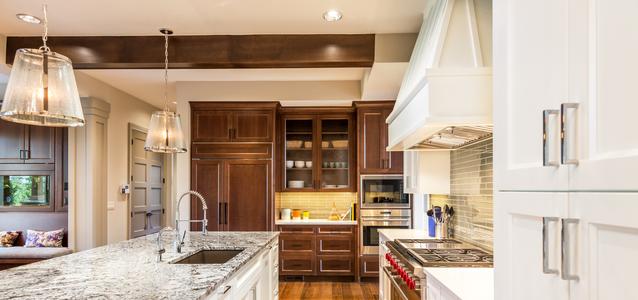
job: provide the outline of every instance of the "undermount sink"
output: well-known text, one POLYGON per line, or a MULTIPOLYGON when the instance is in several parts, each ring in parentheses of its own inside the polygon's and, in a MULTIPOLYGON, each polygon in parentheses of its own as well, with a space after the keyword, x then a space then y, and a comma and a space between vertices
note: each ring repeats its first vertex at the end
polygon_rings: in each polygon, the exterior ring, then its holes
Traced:
POLYGON ((221 264, 225 263, 243 251, 244 250, 201 250, 197 252, 180 260, 174 262, 174 264, 221 264))

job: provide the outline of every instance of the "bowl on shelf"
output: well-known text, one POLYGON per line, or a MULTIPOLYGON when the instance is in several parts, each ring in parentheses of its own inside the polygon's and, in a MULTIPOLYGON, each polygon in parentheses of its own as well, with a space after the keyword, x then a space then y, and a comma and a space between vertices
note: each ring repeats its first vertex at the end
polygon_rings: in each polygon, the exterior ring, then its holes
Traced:
POLYGON ((312 142, 310 141, 305 141, 302 146, 303 148, 308 149, 312 148, 312 142))
POLYGON ((288 140, 290 141, 286 141, 286 144, 287 148, 292 148, 297 149, 301 148, 304 142, 305 141, 295 140, 288 140))
POLYGON ((303 161, 295 161, 294 163, 294 167, 297 168, 304 168, 305 164, 305 162, 303 161))
POLYGON ((312 161, 305 161, 305 167, 308 168, 312 168, 312 161))
POLYGON ((304 186, 304 181, 302 180, 292 180, 288 181, 288 187, 291 188, 303 188, 304 186))
POLYGON ((336 140, 332 141, 332 143, 333 147, 334 145, 334 148, 347 148, 348 146, 348 140, 336 140))
POLYGON ((290 160, 287 160, 286 163, 286 168, 293 168, 294 166, 294 161, 290 160))

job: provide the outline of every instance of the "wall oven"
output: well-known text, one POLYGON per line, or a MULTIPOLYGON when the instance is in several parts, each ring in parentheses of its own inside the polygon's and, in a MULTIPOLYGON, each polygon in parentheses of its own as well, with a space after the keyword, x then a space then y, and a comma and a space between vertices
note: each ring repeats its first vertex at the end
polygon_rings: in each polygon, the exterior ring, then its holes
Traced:
POLYGON ((360 204, 362 209, 373 208, 410 208, 410 195, 404 193, 403 176, 401 175, 361 175, 360 190, 360 204))
POLYGON ((410 229, 412 225, 411 222, 411 210, 409 209, 361 209, 360 214, 360 251, 362 255, 379 254, 379 235, 378 230, 383 229, 410 229))

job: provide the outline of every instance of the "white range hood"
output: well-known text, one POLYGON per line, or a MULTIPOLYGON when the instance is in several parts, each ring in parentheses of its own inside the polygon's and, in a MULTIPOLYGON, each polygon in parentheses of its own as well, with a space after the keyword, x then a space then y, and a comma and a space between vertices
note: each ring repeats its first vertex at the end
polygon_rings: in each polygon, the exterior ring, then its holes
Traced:
POLYGON ((388 150, 447 150, 461 147, 491 136, 492 124, 492 105, 491 30, 491 0, 433 0, 425 13, 423 23, 397 98, 396 105, 386 121, 389 125, 389 143, 388 150))

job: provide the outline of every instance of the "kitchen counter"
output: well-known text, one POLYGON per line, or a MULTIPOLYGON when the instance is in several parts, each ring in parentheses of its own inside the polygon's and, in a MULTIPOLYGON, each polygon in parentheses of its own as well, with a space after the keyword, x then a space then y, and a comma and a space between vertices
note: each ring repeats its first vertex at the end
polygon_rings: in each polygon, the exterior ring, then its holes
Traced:
MULTIPOLYGON (((445 290, 460 299, 485 300, 494 298, 494 281, 493 268, 444 268, 432 267, 423 269, 428 279, 428 285, 431 284, 445 290)), ((386 241, 398 239, 432 239, 426 230, 408 229, 379 229, 380 241, 386 241)), ((444 293, 435 293, 436 295, 444 293)), ((440 298, 444 300, 449 298, 440 298)))
POLYGON ((325 219, 311 219, 307 220, 276 220, 275 223, 277 225, 357 225, 357 221, 347 220, 340 221, 336 221, 325 219))
POLYGON ((209 232, 207 236, 203 236, 199 233, 188 233, 181 253, 176 253, 171 245, 175 233, 167 232, 162 235, 165 249, 162 262, 156 262, 156 234, 120 242, 7 270, 0 271, 0 299, 84 299, 88 298, 119 299, 197 299, 205 297, 226 281, 270 243, 277 240, 278 232, 209 232), (170 264, 201 249, 243 249, 245 250, 224 264, 170 264))

